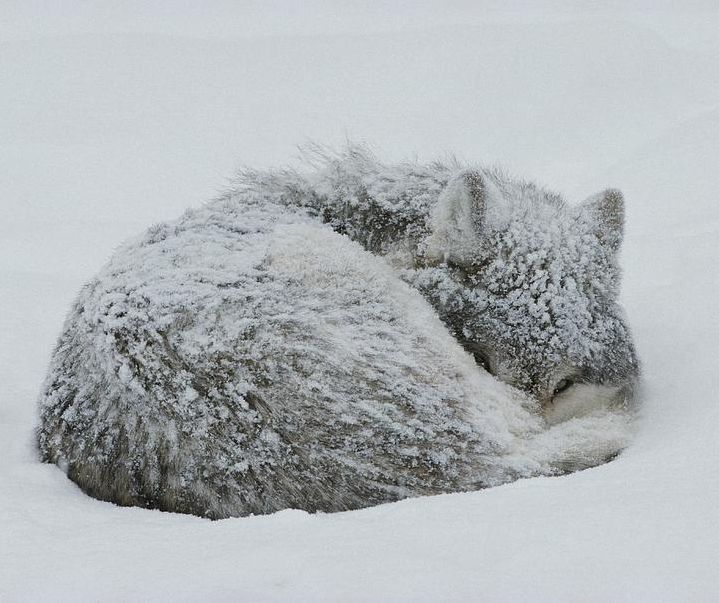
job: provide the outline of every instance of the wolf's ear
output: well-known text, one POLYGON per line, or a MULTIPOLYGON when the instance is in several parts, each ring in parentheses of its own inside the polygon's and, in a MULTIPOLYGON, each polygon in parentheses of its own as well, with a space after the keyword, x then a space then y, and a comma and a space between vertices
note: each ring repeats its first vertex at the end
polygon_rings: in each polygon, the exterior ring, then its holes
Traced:
POLYGON ((429 239, 426 253, 428 261, 435 263, 450 261, 462 265, 471 265, 479 256, 481 249, 481 234, 486 227, 488 210, 491 200, 490 186, 485 177, 475 170, 467 170, 454 177, 447 185, 440 195, 432 216, 432 233, 429 239))
POLYGON ((624 196, 618 189, 608 189, 585 200, 579 207, 581 214, 588 219, 599 241, 616 253, 619 249, 623 240, 624 228, 624 196))

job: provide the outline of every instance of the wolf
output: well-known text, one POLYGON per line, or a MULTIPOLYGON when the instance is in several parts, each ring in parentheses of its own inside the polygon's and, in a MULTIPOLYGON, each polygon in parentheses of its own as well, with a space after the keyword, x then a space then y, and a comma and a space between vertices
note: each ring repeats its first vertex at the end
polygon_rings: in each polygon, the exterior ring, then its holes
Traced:
POLYGON ((244 170, 221 197, 124 244, 75 300, 55 348, 40 398, 39 452, 43 461, 57 464, 86 493, 101 500, 221 519, 293 508, 326 512, 356 509, 415 496, 480 489, 531 476, 563 474, 613 459, 630 439, 639 363, 619 298, 620 272, 617 258, 623 235, 624 213, 622 193, 611 188, 573 207, 558 195, 493 169, 461 166, 456 162, 382 164, 363 148, 351 147, 341 154, 315 153, 311 170, 244 170))

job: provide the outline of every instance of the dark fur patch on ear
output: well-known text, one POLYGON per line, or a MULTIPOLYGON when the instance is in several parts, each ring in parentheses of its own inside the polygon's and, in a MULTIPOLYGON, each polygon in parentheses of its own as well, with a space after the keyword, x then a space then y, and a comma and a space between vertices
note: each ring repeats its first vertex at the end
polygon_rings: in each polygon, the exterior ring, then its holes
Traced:
POLYGON ((486 213, 486 186, 484 180, 478 171, 473 170, 465 172, 463 179, 472 202, 472 221, 475 228, 478 232, 482 228, 486 213))
POLYGON ((594 231, 599 241, 616 253, 619 249, 623 240, 624 226, 624 196, 618 189, 607 189, 587 199, 580 207, 580 210, 592 220, 594 231))
POLYGON ((615 251, 617 251, 621 245, 623 239, 624 227, 624 198, 622 192, 616 189, 606 189, 598 206, 599 218, 601 225, 599 236, 602 241, 615 251))

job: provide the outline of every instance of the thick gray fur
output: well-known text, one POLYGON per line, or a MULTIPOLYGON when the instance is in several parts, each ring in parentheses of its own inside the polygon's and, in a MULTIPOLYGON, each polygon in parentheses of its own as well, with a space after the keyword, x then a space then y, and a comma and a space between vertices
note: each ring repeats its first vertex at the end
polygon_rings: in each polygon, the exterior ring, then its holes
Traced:
POLYGON ((630 416, 625 405, 639 371, 629 331, 617 300, 620 276, 617 259, 623 231, 623 196, 609 189, 577 206, 568 206, 559 196, 491 170, 438 163, 385 166, 355 146, 339 156, 316 154, 317 169, 307 175, 292 171, 244 172, 225 196, 123 245, 98 276, 83 288, 64 325, 41 396, 40 452, 44 461, 57 463, 88 494, 111 502, 221 518, 295 507, 315 512, 353 509, 412 496, 481 488, 532 475, 551 475, 599 464, 615 456, 628 440, 630 416))

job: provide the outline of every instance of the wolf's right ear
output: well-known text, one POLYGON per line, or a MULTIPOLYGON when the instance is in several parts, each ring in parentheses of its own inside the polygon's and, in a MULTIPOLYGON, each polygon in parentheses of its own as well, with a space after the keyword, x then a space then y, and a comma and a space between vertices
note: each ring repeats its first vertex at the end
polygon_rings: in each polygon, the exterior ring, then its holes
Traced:
POLYGON ((481 250, 481 233, 485 229, 490 198, 488 182, 478 170, 467 170, 454 177, 447 185, 440 195, 432 216, 432 232, 429 238, 426 253, 427 260, 432 264, 450 261, 460 265, 469 266, 477 259, 481 250))
POLYGON ((589 198, 578 206, 579 213, 590 221, 592 228, 600 243, 606 246, 616 253, 621 245, 624 233, 624 224, 625 206, 623 194, 618 189, 607 189, 589 198))

